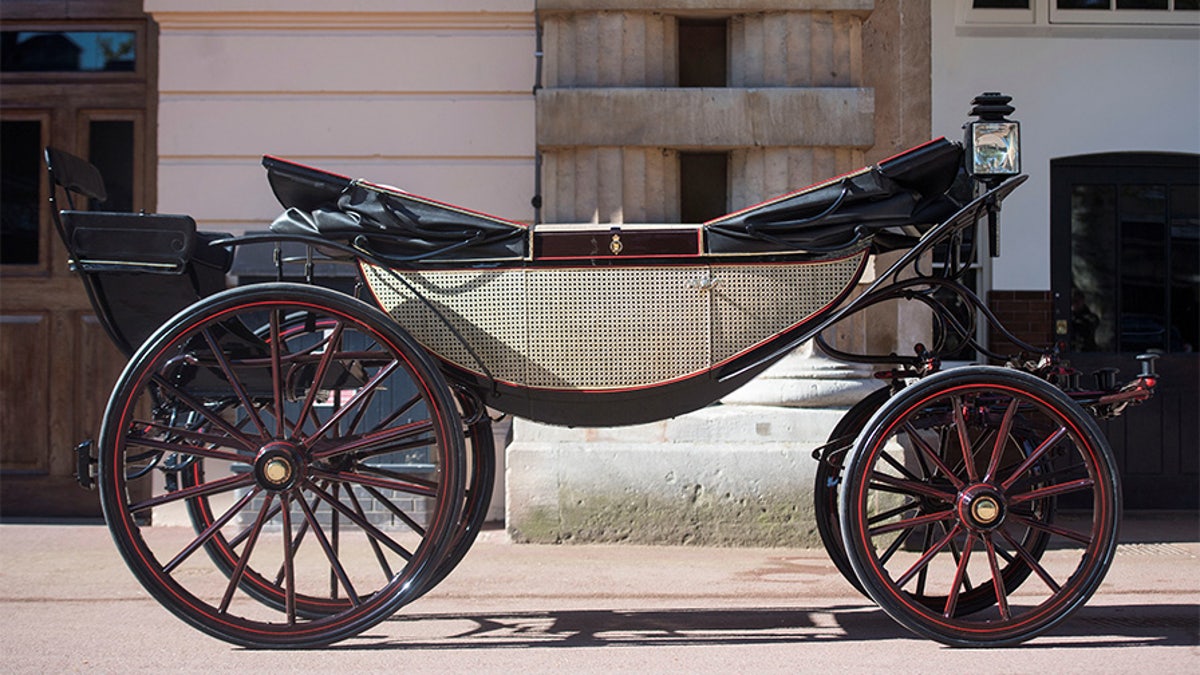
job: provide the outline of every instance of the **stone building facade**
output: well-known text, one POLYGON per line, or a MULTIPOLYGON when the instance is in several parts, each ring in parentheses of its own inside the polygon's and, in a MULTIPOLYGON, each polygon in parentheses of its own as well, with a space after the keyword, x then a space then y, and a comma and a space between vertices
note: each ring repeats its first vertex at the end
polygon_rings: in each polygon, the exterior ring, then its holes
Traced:
MULTIPOLYGON (((192 215, 202 229, 237 233, 264 228, 278 213, 258 159, 266 152, 349 175, 365 177, 514 220, 549 222, 685 222, 717 215, 888 156, 930 137, 930 8, 921 0, 358 0, 332 4, 321 0, 95 0, 52 3, 5 0, 6 30, 133 30, 139 42, 138 99, 133 106, 79 93, 80 75, 70 74, 68 84, 6 75, 2 109, 5 124, 43 123, 44 141, 87 155, 87 140, 74 137, 92 117, 106 124, 116 115, 132 124, 135 208, 192 215), (36 110, 22 91, 35 86, 36 110)), ((813 464, 805 449, 824 437, 855 391, 837 392, 835 382, 862 381, 860 372, 800 354, 740 393, 745 414, 733 405, 645 428, 583 431, 519 429, 508 467, 508 514, 515 533, 539 539, 520 513, 540 512, 550 539, 588 538, 565 514, 573 484, 595 505, 606 490, 616 518, 647 541, 795 542, 798 525, 811 530, 812 518, 794 510, 806 503, 813 464), (586 437, 596 458, 608 452, 614 461, 598 464, 566 449, 586 437), (768 493, 778 495, 775 525, 758 526, 768 493), (681 524, 669 532, 655 528, 648 518, 681 524)), ((68 372, 90 373, 64 355, 111 370, 97 380, 115 379, 119 359, 90 356, 109 348, 57 249, 46 256, 50 277, 5 269, 4 339, 21 349, 35 376, 14 368, 0 374, 26 392, 31 410, 84 410, 77 424, 49 417, 38 433, 7 435, 0 471, 24 479, 33 465, 54 479, 31 488, 38 514, 73 497, 69 444, 93 432, 105 390, 49 376, 52 361, 68 372), (80 335, 59 329, 68 319, 84 326, 80 335)), ((839 346, 890 345, 921 321, 891 308, 849 321, 837 334, 839 346)), ((127 91, 126 76, 100 73, 94 86, 127 91)), ((71 515, 95 513, 92 497, 71 515)), ((46 216, 41 236, 55 247, 46 216)))
MULTIPOLYGON (((536 104, 542 222, 691 222, 708 219, 876 161, 929 138, 929 4, 914 2, 731 0, 540 0, 537 4, 542 57, 536 104)), ((813 544, 816 538, 811 509, 812 448, 822 443, 844 409, 871 390, 870 372, 823 359, 806 346, 720 405, 664 422, 623 429, 569 430, 516 421, 508 456, 508 528, 518 540, 736 544, 813 544)), ((928 330, 928 316, 887 306, 847 321, 835 339, 841 348, 901 349, 928 330)))

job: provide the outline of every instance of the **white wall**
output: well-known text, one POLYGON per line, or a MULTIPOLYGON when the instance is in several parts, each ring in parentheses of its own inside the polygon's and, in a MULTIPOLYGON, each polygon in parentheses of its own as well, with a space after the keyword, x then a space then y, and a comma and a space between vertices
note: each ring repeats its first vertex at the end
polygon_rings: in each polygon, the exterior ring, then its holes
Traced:
POLYGON ((1015 30, 994 29, 994 34, 957 27, 949 2, 935 3, 932 28, 933 134, 959 139, 973 97, 984 91, 1001 91, 1014 97, 1015 118, 1022 123, 1023 170, 1031 179, 1005 202, 1002 223, 1001 257, 995 262, 993 288, 1008 290, 1045 290, 1050 288, 1049 229, 1049 162, 1056 157, 1112 151, 1151 151, 1200 152, 1200 42, 1191 29, 1142 27, 1132 31, 1116 27, 1088 27, 1069 32, 1036 26, 1015 30))
POLYGON ((145 9, 159 22, 159 211, 191 213, 203 229, 237 232, 264 228, 280 210, 270 191, 258 158, 273 154, 355 177, 366 178, 511 219, 531 220, 534 185, 534 124, 535 30, 532 0, 347 0, 336 3, 314 0, 145 0, 145 9))

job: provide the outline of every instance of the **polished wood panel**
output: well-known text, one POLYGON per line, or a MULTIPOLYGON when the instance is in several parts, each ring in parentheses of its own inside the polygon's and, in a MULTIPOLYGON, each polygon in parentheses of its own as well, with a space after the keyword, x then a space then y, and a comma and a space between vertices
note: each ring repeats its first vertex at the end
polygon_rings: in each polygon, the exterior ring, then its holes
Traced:
POLYGON ((658 229, 644 228, 632 229, 615 225, 608 227, 598 226, 594 229, 562 231, 534 231, 534 257, 540 259, 634 258, 678 257, 697 256, 702 253, 700 229, 695 227, 675 227, 658 229))
POLYGON ((0 314, 0 405, 4 412, 4 420, 0 427, 0 465, 7 471, 25 473, 49 473, 49 459, 45 451, 49 440, 49 426, 46 422, 46 411, 49 405, 49 390, 44 385, 50 372, 47 346, 50 333, 50 317, 48 313, 0 314))
MULTIPOLYGON (((74 446, 81 440, 97 436, 106 399, 124 362, 96 320, 80 280, 69 270, 67 253, 54 228, 46 199, 50 191, 42 172, 40 253, 38 265, 0 265, 0 393, 0 517, 94 517, 100 514, 96 493, 83 490, 76 484, 74 446)), ((87 158, 94 121, 130 121, 134 124, 133 208, 154 211, 156 203, 157 28, 142 11, 141 0, 65 0, 61 2, 4 1, 5 30, 136 30, 139 36, 138 69, 132 73, 0 73, 0 116, 4 119, 36 119, 42 123, 42 142, 87 158)))

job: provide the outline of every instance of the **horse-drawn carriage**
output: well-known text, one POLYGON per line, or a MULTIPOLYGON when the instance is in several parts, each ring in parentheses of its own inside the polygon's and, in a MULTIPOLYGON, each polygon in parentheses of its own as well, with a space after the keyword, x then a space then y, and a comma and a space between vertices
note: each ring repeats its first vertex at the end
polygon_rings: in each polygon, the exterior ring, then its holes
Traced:
POLYGON ((1006 365, 941 368, 941 355, 966 343, 997 359, 973 339, 975 314, 1004 329, 962 279, 976 243, 995 233, 1000 202, 1024 181, 1007 96, 979 97, 965 144, 937 139, 874 165, 699 225, 527 225, 440 203, 404 191, 268 157, 263 159, 273 191, 286 210, 265 234, 236 237, 198 233, 191 217, 75 210, 73 198, 104 199, 103 179, 85 160, 48 148, 50 178, 70 203, 55 219, 104 327, 129 360, 110 398, 98 439, 77 448, 81 483, 97 485, 108 526, 129 567, 152 595, 183 620, 221 639, 259 647, 313 647, 356 635, 440 583, 468 551, 486 515, 495 468, 490 418, 495 411, 564 426, 624 425, 676 416, 716 402, 810 339, 839 359, 876 364, 888 385, 852 408, 817 452, 816 511, 825 546, 845 577, 908 629, 952 645, 1001 645, 1027 640, 1062 620, 1093 594, 1113 559, 1121 494, 1110 447, 1092 418, 1115 415, 1154 391, 1153 361, 1129 384, 1084 385, 1056 352, 1006 336, 1026 352, 1006 365), (934 317, 935 339, 907 354, 844 354, 821 337, 824 330, 867 307, 886 301, 916 301, 934 317), (272 244, 280 280, 288 266, 303 270, 305 283, 261 283, 224 288, 235 247, 272 244), (313 278, 315 264, 355 265, 360 281, 352 294, 328 289, 313 278), (168 511, 185 517, 193 532, 183 546, 150 524, 168 511), (852 296, 872 255, 900 251, 889 269, 852 296), (283 245, 302 247, 298 257, 281 254, 283 245), (946 264, 929 266, 936 248, 946 264))

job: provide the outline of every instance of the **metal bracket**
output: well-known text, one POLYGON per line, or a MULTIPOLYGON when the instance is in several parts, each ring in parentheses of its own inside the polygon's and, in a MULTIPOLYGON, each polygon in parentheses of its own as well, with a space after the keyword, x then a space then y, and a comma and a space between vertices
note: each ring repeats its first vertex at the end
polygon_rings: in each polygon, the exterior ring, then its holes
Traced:
POLYGON ((80 486, 85 489, 94 489, 98 460, 92 456, 93 440, 89 439, 81 442, 74 447, 74 451, 76 458, 76 472, 75 476, 80 486))

